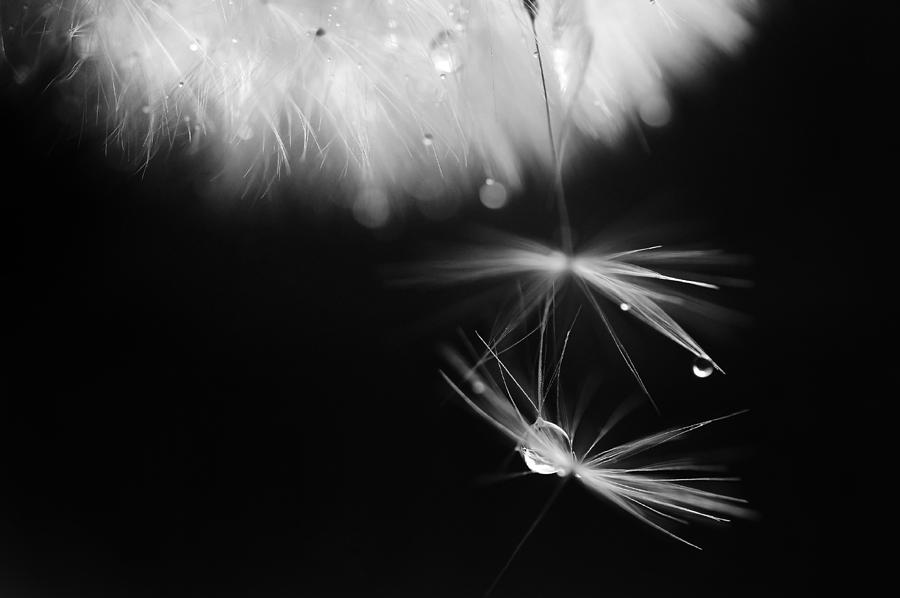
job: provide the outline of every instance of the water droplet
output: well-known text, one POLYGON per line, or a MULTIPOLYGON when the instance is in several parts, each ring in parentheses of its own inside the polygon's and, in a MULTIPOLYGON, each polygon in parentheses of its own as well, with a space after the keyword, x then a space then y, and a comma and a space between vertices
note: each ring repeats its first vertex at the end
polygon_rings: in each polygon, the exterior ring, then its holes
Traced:
POLYGON ((554 423, 538 418, 531 428, 525 444, 519 449, 526 465, 532 472, 544 475, 555 474, 562 476, 568 474, 572 468, 572 452, 570 438, 564 430, 554 423))
POLYGON ((321 28, 316 29, 315 34, 316 37, 321 37, 325 35, 326 33, 325 29, 321 28))
POLYGON ((642 99, 638 107, 639 118, 647 125, 653 127, 662 127, 669 123, 671 119, 672 113, 671 107, 667 99, 663 95, 655 94, 642 99))
POLYGON ((714 371, 714 367, 711 361, 705 358, 699 357, 694 360, 692 370, 694 375, 699 378, 706 378, 712 375, 714 371))
POLYGON ((484 206, 490 209, 499 209, 505 206, 508 200, 508 194, 505 186, 491 178, 487 178, 479 191, 479 196, 480 200, 484 206))
POLYGON ((362 190, 351 208, 357 222, 368 228, 375 229, 384 227, 389 221, 391 217, 391 208, 386 194, 378 188, 370 188, 362 190))
POLYGON ((621 311, 626 312, 630 311, 631 307, 628 303, 622 302, 619 307, 620 307, 621 311))
POLYGON ((432 146, 434 142, 434 138, 432 134, 430 133, 425 133, 422 140, 423 144, 427 147, 428 147, 432 146))
POLYGON ((472 392, 475 394, 483 394, 486 390, 486 385, 480 380, 475 380, 472 384, 472 392))
POLYGON ((454 32, 447 30, 440 32, 430 43, 429 55, 434 67, 439 73, 446 74, 454 73, 461 68, 463 63, 459 40, 454 32))

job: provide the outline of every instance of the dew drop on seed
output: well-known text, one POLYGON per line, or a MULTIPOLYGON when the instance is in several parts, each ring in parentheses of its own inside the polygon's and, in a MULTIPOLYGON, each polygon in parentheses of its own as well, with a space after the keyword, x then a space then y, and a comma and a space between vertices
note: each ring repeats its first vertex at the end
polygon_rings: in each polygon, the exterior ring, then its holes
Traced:
POLYGON ((436 71, 441 74, 444 75, 456 72, 461 68, 463 63, 459 40, 454 32, 446 30, 439 33, 431 42, 429 46, 429 56, 436 71))
POLYGON ((494 210, 503 208, 507 204, 508 198, 508 193, 504 185, 491 178, 487 178, 479 191, 479 198, 482 204, 486 207, 494 210))
POLYGON ((706 378, 712 375, 714 371, 714 366, 709 360, 698 356, 694 361, 692 369, 694 375, 699 378, 706 378))
POLYGON ((521 455, 528 469, 535 473, 546 475, 553 474, 566 475, 570 469, 571 442, 567 433, 556 424, 538 418, 531 428, 527 445, 520 448, 521 455))
POLYGON ((669 123, 672 117, 672 109, 670 104, 664 96, 660 95, 650 95, 640 101, 638 108, 638 113, 641 120, 648 126, 657 128, 662 127, 669 123))

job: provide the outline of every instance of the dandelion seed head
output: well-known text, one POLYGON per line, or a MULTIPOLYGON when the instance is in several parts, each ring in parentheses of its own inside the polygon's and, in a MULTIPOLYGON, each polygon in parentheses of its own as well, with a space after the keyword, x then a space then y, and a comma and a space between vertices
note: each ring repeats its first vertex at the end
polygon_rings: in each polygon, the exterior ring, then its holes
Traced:
POLYGON ((176 158, 199 148, 217 172, 241 174, 215 177, 223 189, 269 188, 274 181, 317 182, 331 189, 340 181, 351 195, 366 186, 380 186, 393 200, 423 174, 438 173, 450 194, 477 191, 487 171, 514 193, 533 169, 553 166, 545 128, 545 107, 535 42, 547 51, 546 80, 552 117, 572 131, 565 156, 574 160, 592 142, 617 143, 637 117, 657 127, 669 119, 671 111, 662 100, 672 83, 696 78, 712 55, 736 53, 748 37, 756 0, 672 0, 658 5, 632 0, 573 0, 540 3, 409 0, 402 2, 291 0, 118 1, 66 0, 30 4, 13 0, 0 4, 0 22, 8 25, 0 44, 17 80, 26 80, 45 65, 60 65, 55 82, 67 100, 79 103, 91 122, 141 161, 162 152, 176 158), (200 143, 177 127, 178 115, 190 113, 203 124, 200 143), (238 129, 253 127, 253 144, 241 144, 238 129), (145 105, 155 106, 153 119, 133 118, 145 105), (423 131, 441 143, 423 143, 423 131))

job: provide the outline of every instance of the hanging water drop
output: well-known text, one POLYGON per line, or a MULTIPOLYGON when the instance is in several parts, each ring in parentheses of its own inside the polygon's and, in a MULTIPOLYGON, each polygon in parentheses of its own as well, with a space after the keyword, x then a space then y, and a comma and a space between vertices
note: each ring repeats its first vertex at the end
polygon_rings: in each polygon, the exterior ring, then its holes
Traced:
POLYGON ((508 200, 508 193, 505 186, 491 178, 487 178, 479 191, 479 198, 482 204, 487 208, 496 210, 505 206, 508 200))
POLYGON ((638 114, 641 120, 648 126, 657 128, 662 127, 670 122, 672 115, 672 109, 668 100, 662 94, 654 94, 642 99, 638 106, 638 114))
POLYGON ((460 69, 463 63, 459 40, 454 32, 446 30, 438 34, 431 42, 429 48, 429 55, 435 70, 444 75, 456 72, 460 69))
POLYGON ((567 433, 559 426, 551 422, 538 418, 531 428, 527 445, 520 447, 521 454, 526 465, 532 472, 544 475, 555 474, 562 476, 567 475, 572 469, 572 455, 571 442, 567 433))
POLYGON ((373 229, 382 228, 387 225, 391 217, 391 208, 387 197, 381 189, 373 188, 368 188, 361 191, 352 207, 353 215, 357 222, 368 228, 373 229))
POLYGON ((706 378, 712 375, 714 371, 714 367, 711 361, 705 358, 699 357, 694 360, 692 370, 694 375, 699 378, 706 378))
POLYGON ((619 306, 621 311, 626 312, 630 311, 631 307, 628 303, 622 302, 619 306))

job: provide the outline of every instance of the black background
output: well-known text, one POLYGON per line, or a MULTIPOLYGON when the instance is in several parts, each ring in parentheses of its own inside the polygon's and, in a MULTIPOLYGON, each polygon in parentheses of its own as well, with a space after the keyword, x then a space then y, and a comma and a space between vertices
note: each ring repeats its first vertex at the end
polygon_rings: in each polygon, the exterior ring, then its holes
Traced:
MULTIPOLYGON (((503 464, 510 447, 460 407, 439 379, 436 344, 487 321, 448 312, 458 297, 385 286, 381 266, 416 259, 428 239, 454 240, 473 222, 522 232, 543 226, 538 188, 499 215, 472 203, 449 222, 414 221, 386 238, 362 230, 346 214, 314 212, 298 197, 213 204, 194 195, 187 166, 160 161, 144 179, 113 166, 92 139, 79 143, 54 120, 54 93, 14 89, 4 71, 2 105, 2 359, 0 389, 0 595, 27 598, 118 596, 475 596, 484 592, 555 486, 547 477, 486 484, 479 477, 521 467, 503 464)), ((635 136, 617 152, 606 152, 568 182, 574 217, 587 230, 651 206, 665 217, 707 223, 704 239, 753 256, 754 288, 725 296, 753 320, 712 344, 729 374, 700 382, 691 376, 688 356, 641 334, 650 385, 667 401, 662 419, 645 412, 631 424, 636 434, 749 406, 751 413, 706 436, 704 446, 743 446, 738 470, 760 519, 721 529, 689 530, 707 550, 696 552, 641 526, 573 485, 565 490, 495 590, 498 596, 797 596, 837 589, 867 595, 884 562, 877 541, 893 508, 883 450, 892 341, 895 331, 888 227, 894 199, 896 96, 888 91, 898 75, 889 34, 897 19, 877 8, 795 1, 776 9, 743 59, 716 69, 709 85, 676 95, 676 119, 666 129, 646 132, 647 151, 635 136)))

